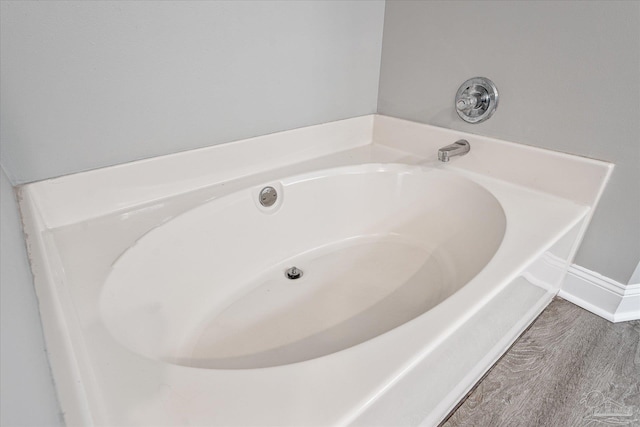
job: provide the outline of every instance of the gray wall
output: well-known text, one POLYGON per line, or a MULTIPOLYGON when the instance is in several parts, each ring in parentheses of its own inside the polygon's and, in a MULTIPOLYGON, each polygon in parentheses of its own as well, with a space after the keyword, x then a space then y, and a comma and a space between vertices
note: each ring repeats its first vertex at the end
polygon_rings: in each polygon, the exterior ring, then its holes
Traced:
POLYGON ((2 123, 0 157, 12 183, 22 183, 173 152, 221 143, 284 130, 372 113, 376 111, 385 2, 340 1, 152 2, 1 2, 0 110, 2 123))
POLYGON ((0 288, 0 426, 53 426, 62 425, 61 416, 55 394, 50 370, 44 348, 44 343, 38 309, 21 228, 17 205, 11 185, 3 170, 0 168, 0 288))
POLYGON ((445 2, 389 1, 386 6, 378 107, 378 113, 610 161, 616 164, 614 173, 576 259, 576 263, 626 284, 640 259, 640 2, 445 2), (460 120, 455 113, 453 99, 460 84, 473 76, 487 76, 495 82, 500 92, 499 108, 491 120, 472 126, 460 120))
POLYGON ((2 298, 1 426, 26 425, 53 426, 61 423, 45 354, 39 315, 10 183, 19 184, 128 161, 376 112, 384 10, 384 2, 315 1, 275 2, 0 2, 0 162, 11 179, 2 174, 2 298))

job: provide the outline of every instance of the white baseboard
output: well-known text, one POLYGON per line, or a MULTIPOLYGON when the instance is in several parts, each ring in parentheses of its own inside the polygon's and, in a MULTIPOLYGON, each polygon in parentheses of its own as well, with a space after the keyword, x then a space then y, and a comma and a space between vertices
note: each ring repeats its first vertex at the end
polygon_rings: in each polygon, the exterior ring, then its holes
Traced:
POLYGON ((563 298, 612 322, 619 322, 640 319, 640 284, 634 284, 624 285, 612 279, 574 264, 569 267, 558 296, 563 298))

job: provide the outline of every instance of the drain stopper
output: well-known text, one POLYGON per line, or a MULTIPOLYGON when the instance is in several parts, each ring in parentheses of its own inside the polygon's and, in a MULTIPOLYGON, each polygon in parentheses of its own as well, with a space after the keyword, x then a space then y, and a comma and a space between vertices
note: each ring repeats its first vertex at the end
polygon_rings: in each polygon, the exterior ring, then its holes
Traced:
POLYGON ((294 266, 285 271, 285 275, 288 279, 293 280, 300 278, 303 274, 303 271, 294 266))

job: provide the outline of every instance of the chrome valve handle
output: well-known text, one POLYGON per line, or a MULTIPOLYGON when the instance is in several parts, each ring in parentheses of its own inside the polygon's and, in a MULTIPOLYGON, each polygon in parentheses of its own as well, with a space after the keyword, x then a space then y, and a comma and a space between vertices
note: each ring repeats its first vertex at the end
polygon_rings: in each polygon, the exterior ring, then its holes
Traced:
POLYGON ((479 98, 475 95, 470 95, 472 96, 465 97, 457 100, 456 107, 458 110, 467 111, 477 107, 480 103, 481 102, 479 98))
POLYGON ((478 77, 467 80, 457 91, 455 104, 458 115, 467 122, 472 123, 479 123, 489 118, 495 112, 498 102, 498 92, 494 83, 489 79, 482 77, 478 77))

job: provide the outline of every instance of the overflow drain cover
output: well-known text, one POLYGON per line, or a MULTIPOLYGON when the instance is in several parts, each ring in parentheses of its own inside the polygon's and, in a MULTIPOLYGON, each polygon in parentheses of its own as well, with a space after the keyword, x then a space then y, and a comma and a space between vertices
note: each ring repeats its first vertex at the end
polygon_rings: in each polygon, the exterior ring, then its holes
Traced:
POLYGON ((303 274, 303 271, 294 266, 290 268, 285 271, 285 275, 288 279, 293 280, 300 278, 303 274))
POLYGON ((267 186, 260 191, 259 197, 259 201, 262 206, 267 207, 274 205, 276 201, 278 196, 276 190, 272 186, 267 186))

